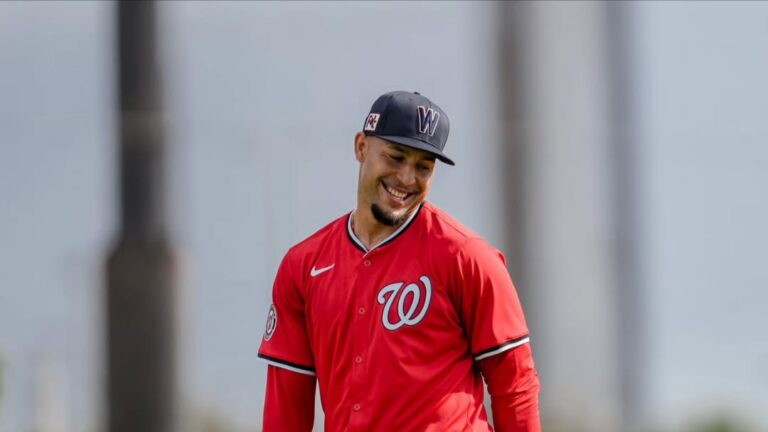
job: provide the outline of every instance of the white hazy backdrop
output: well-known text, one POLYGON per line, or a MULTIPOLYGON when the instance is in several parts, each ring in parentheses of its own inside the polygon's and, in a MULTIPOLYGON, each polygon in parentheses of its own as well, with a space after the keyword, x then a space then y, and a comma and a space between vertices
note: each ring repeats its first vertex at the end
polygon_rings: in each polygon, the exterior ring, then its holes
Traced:
MULTIPOLYGON (((503 249, 506 223, 499 109, 501 109, 498 3, 466 2, 320 3, 168 2, 159 7, 167 134, 170 227, 180 262, 181 394, 190 425, 209 420, 224 430, 260 430, 266 366, 256 359, 276 268, 286 249, 355 205, 357 170, 351 143, 375 97, 392 89, 420 91, 447 111, 452 127, 446 151, 458 164, 438 167, 430 200, 503 249)), ((628 5, 628 40, 638 195, 635 199, 639 255, 636 264, 645 304, 643 310, 645 375, 641 411, 648 429, 670 431, 722 414, 750 431, 768 430, 768 275, 767 256, 768 112, 768 25, 768 3, 664 3, 648 2, 628 5)), ((1 2, 0 7, 0 431, 95 431, 103 428, 103 263, 117 232, 115 4, 103 2, 1 2)), ((528 320, 540 326, 568 325, 547 314, 547 298, 537 298, 528 320)), ((596 4, 550 3, 544 8, 583 11, 596 4)), ((595 162, 566 159, 571 170, 588 173, 595 162)), ((547 371, 542 369, 544 407, 559 396, 548 393, 547 371)), ((600 377, 603 370, 573 368, 573 374, 600 377)), ((568 38, 568 26, 548 28, 555 37, 568 38)), ((556 274, 566 263, 537 263, 556 274)), ((589 308, 593 299, 584 296, 574 307, 589 308)), ((576 77, 561 84, 566 89, 583 84, 576 77)), ((532 88, 530 95, 546 94, 547 89, 532 88)), ((554 210, 566 216, 570 210, 565 205, 554 210)), ((555 287, 565 293, 579 286, 555 287)), ((567 360, 541 358, 547 364, 567 360)))

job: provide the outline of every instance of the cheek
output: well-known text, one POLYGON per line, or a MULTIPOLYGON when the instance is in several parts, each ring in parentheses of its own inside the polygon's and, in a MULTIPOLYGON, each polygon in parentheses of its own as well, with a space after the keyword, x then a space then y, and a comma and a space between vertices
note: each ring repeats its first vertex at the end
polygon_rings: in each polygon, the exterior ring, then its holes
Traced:
POLYGON ((372 166, 365 164, 361 165, 360 177, 360 181, 368 187, 374 187, 378 182, 378 178, 377 171, 372 166))
POLYGON ((433 177, 434 176, 430 175, 421 180, 421 181, 423 192, 424 193, 426 193, 430 188, 433 177))

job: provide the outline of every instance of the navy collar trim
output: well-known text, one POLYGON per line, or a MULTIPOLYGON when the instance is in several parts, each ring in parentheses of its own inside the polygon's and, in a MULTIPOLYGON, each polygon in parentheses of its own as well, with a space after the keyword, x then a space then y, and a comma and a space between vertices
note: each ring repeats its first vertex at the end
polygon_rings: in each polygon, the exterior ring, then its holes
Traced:
POLYGON ((403 233, 412 223, 418 215, 423 207, 425 202, 421 202, 418 207, 401 226, 385 239, 376 245, 369 249, 366 249, 363 243, 355 234, 352 228, 352 215, 354 214, 354 210, 350 212, 347 218, 347 233, 348 237, 356 247, 366 254, 393 241, 403 233))

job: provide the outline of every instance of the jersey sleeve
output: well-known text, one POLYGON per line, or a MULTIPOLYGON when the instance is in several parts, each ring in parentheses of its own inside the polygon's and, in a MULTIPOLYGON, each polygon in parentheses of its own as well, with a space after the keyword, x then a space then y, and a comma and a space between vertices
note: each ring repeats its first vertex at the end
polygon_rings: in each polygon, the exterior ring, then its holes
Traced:
POLYGON ((301 288, 299 284, 301 280, 299 270, 290 250, 283 259, 279 268, 274 282, 272 294, 272 304, 268 312, 266 327, 258 354, 259 358, 272 365, 306 375, 315 375, 314 360, 308 335, 305 318, 305 303, 301 288))
POLYGON ((477 363, 488 386, 488 392, 491 398, 491 409, 494 421, 494 427, 497 432, 541 432, 541 428, 538 399, 540 384, 534 362, 530 345, 526 344, 521 346, 482 360, 477 363))
POLYGON ((285 432, 312 432, 314 422, 316 381, 314 377, 293 373, 287 370, 269 365, 267 376, 267 384, 263 414, 262 430, 266 432, 278 431, 285 432))
POLYGON ((529 342, 528 330, 520 302, 514 285, 505 266, 504 255, 480 238, 475 238, 466 242, 457 254, 458 261, 456 278, 461 300, 459 309, 473 357, 477 361, 496 355, 529 342))

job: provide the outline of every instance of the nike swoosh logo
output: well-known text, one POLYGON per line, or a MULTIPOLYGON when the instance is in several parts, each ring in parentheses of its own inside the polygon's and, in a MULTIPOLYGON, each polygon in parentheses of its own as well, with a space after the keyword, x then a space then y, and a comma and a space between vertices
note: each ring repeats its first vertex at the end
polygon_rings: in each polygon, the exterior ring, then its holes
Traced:
POLYGON ((311 270, 310 274, 313 278, 331 269, 336 265, 332 264, 329 266, 317 269, 316 269, 314 265, 311 270))

